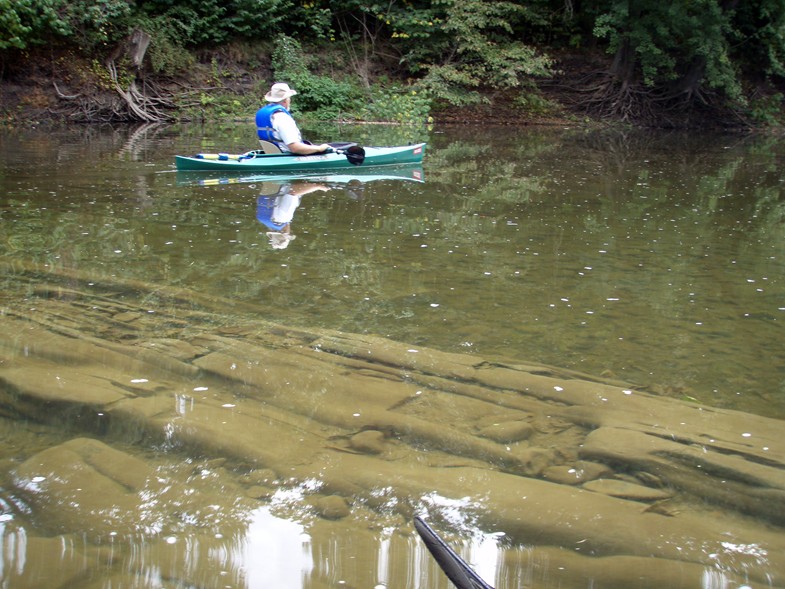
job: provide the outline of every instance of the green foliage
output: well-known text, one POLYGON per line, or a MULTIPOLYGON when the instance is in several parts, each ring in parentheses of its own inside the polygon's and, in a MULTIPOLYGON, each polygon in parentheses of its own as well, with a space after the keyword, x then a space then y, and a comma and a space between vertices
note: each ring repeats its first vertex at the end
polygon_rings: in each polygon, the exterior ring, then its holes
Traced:
POLYGON ((176 2, 172 0, 139 0, 138 5, 144 15, 150 19, 161 18, 168 22, 174 33, 167 35, 171 38, 178 38, 185 47, 209 43, 214 44, 219 44, 227 40, 228 34, 224 26, 224 17, 226 13, 226 3, 219 0, 209 0, 176 2))
POLYGON ((360 115, 363 120, 391 122, 406 124, 423 124, 429 121, 430 117, 431 101, 426 94, 413 89, 386 88, 382 91, 377 89, 373 98, 364 108, 360 115))
POLYGON ((336 80, 332 77, 315 75, 310 71, 308 61, 300 43, 291 37, 284 35, 277 38, 272 57, 272 66, 276 81, 283 81, 299 91, 293 109, 311 113, 314 118, 325 120, 340 118, 353 110, 359 103, 361 96, 357 88, 349 82, 336 80))
POLYGON ((276 38, 275 45, 271 58, 272 62, 271 64, 276 76, 282 79, 285 78, 293 79, 309 74, 308 65, 301 44, 295 39, 286 35, 281 35, 276 38))
POLYGON ((421 86, 434 98, 458 105, 468 104, 487 100, 472 88, 506 89, 518 87, 526 76, 538 76, 549 75, 551 60, 546 56, 538 55, 534 49, 513 39, 513 26, 531 14, 522 5, 506 1, 489 2, 478 0, 443 0, 444 15, 433 20, 442 23, 437 34, 433 34, 435 43, 426 43, 432 53, 426 56, 431 61, 424 66, 427 72, 421 86))
MULTIPOLYGON (((202 91, 201 92, 185 94, 179 97, 178 109, 183 120, 197 120, 218 122, 220 124, 232 124, 237 121, 247 121, 249 113, 253 113, 258 107, 258 100, 251 94, 239 96, 235 94, 217 92, 209 93, 202 91)), ((217 149, 215 145, 204 148, 208 151, 217 149)))
MULTIPOLYGON (((94 58, 90 63, 89 69, 90 79, 93 80, 96 86, 104 90, 115 90, 115 82, 112 78, 106 66, 94 58)), ((134 75, 121 67, 117 67, 117 84, 122 88, 128 88, 134 79, 134 75)))
POLYGON ((76 38, 79 45, 84 49, 88 49, 116 42, 125 36, 130 29, 130 23, 131 7, 128 0, 71 0, 66 3, 65 18, 72 33, 76 38))
POLYGON ((302 97, 302 108, 313 113, 313 116, 321 120, 334 120, 342 118, 355 109, 359 101, 359 93, 349 82, 339 82, 328 76, 308 75, 297 82, 298 87, 303 88, 302 97))
POLYGON ((71 29, 66 21, 60 18, 58 13, 66 7, 65 0, 0 0, 0 50, 13 48, 22 49, 46 43, 54 36, 67 36, 71 33, 71 29))
POLYGON ((785 116, 785 98, 782 93, 777 93, 770 96, 761 97, 754 100, 750 101, 749 110, 751 118, 760 123, 770 126, 778 126, 783 124, 783 119, 785 116))
POLYGON ((555 114, 559 109, 558 105, 545 98, 534 88, 530 88, 521 92, 513 101, 515 105, 530 114, 545 115, 555 114))
POLYGON ((319 2, 309 1, 298 2, 294 9, 289 9, 289 17, 286 22, 286 25, 280 29, 293 34, 301 33, 303 37, 321 40, 335 40, 334 23, 334 12, 329 8, 320 6, 319 2))
POLYGON ((223 24, 231 38, 238 37, 249 39, 266 39, 280 31, 290 13, 293 3, 289 0, 235 0, 230 2, 226 17, 223 24))
POLYGON ((540 47, 547 47, 553 49, 569 48, 574 49, 583 47, 590 44, 592 39, 591 33, 599 6, 597 2, 579 4, 573 1, 555 0, 528 0, 525 5, 526 15, 525 22, 514 29, 516 38, 526 39, 527 43, 540 47))
POLYGON ((462 68, 451 64, 435 65, 428 66, 428 73, 418 84, 426 94, 435 100, 442 101, 457 106, 476 104, 488 101, 481 94, 473 89, 480 85, 480 81, 462 68))
MULTIPOLYGON (((587 47, 598 42, 633 66, 617 72, 624 80, 685 94, 705 88, 714 89, 738 104, 744 104, 741 79, 754 78, 754 86, 782 90, 785 79, 785 2, 781 0, 677 0, 595 0, 589 3, 558 0, 325 0, 0 0, 0 60, 6 53, 54 43, 71 44, 93 56, 100 56, 135 28, 141 28, 153 37, 146 54, 154 73, 174 74, 193 66, 195 50, 224 46, 239 41, 251 45, 263 56, 256 65, 267 64, 266 47, 276 40, 273 58, 275 80, 290 82, 300 93, 293 106, 318 118, 344 117, 349 111, 376 119, 404 121, 426 118, 435 100, 459 106, 485 102, 493 93, 524 88, 531 77, 550 76, 552 64, 546 54, 533 48, 587 47), (336 37, 342 42, 347 63, 318 63, 319 53, 331 48, 336 37), (380 70, 395 80, 385 95, 372 89, 380 70), (351 71, 356 78, 337 76, 332 72, 351 71), (310 48, 305 52, 297 38, 310 48)), ((531 112, 549 108, 537 94, 524 90, 517 101, 531 112)), ((770 120, 776 102, 759 99, 749 109, 760 120, 770 120)))
POLYGON ((388 5, 373 5, 362 8, 381 24, 391 29, 390 38, 402 42, 413 50, 424 40, 433 40, 439 36, 440 28, 444 24, 443 11, 439 8, 437 3, 427 6, 398 5, 392 3, 388 5))
POLYGON ((630 18, 629 8, 629 3, 625 1, 618 1, 611 4, 607 12, 601 14, 596 18, 593 33, 597 38, 608 38, 608 51, 612 53, 618 51, 624 39, 630 18))
POLYGON ((25 26, 19 13, 10 0, 0 0, 0 50, 12 48, 23 49, 28 45, 26 39, 31 31, 31 27, 25 26))
POLYGON ((183 46, 188 47, 210 44, 220 44, 236 38, 257 39, 265 39, 278 32, 292 5, 292 0, 199 0, 138 0, 137 3, 141 11, 148 19, 163 18, 176 33, 167 35, 169 39, 177 38, 183 46))
POLYGON ((738 4, 731 16, 733 28, 732 38, 734 42, 733 56, 742 66, 769 76, 785 77, 785 4, 780 0, 749 0, 738 4))
POLYGON ((127 33, 131 8, 128 0, 0 0, 0 49, 16 48, 21 49, 50 42, 55 39, 69 39, 83 51, 88 52, 99 46, 116 41, 127 33))
POLYGON ((708 86, 724 91, 729 97, 736 98, 740 97, 740 86, 735 68, 730 58, 729 27, 729 14, 723 11, 718 0, 695 0, 669 3, 658 0, 617 0, 610 6, 609 10, 596 19, 594 33, 598 38, 608 38, 610 52, 619 52, 628 48, 634 57, 645 85, 650 86, 664 85, 679 79, 694 67, 700 67, 702 76, 708 86))
POLYGON ((516 22, 524 10, 521 5, 510 2, 486 2, 475 0, 453 0, 447 4, 447 16, 443 28, 446 33, 454 38, 456 53, 484 54, 489 46, 504 40, 512 31, 512 22, 516 22))
POLYGON ((407 67, 414 71, 420 62, 419 56, 428 43, 434 42, 434 34, 438 33, 440 22, 438 16, 443 10, 430 0, 390 0, 382 2, 375 0, 307 0, 302 3, 307 8, 304 15, 305 21, 312 30, 311 36, 333 40, 337 37, 348 46, 360 46, 364 57, 394 63, 401 54, 407 67), (329 16, 329 22, 324 21, 329 16))
POLYGON ((249 110, 248 105, 234 97, 228 96, 212 96, 205 93, 200 93, 199 98, 200 106, 211 113, 212 118, 219 120, 233 120, 247 117, 249 110))
POLYGON ((137 26, 146 32, 152 37, 146 53, 146 58, 154 72, 172 75, 185 70, 192 66, 196 59, 186 50, 187 32, 177 21, 173 21, 164 16, 153 17, 141 16, 137 21, 137 26))

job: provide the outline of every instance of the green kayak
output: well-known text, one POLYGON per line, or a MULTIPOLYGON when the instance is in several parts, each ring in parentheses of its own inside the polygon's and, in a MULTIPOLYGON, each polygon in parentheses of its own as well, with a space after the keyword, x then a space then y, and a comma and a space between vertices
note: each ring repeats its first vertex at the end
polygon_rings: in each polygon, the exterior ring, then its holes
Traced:
POLYGON ((348 168, 386 166, 421 162, 425 151, 425 142, 413 145, 390 147, 365 147, 361 163, 342 150, 324 154, 303 156, 285 153, 267 154, 261 151, 251 151, 244 154, 198 154, 194 156, 176 156, 176 166, 178 171, 208 171, 265 173, 298 172, 329 170, 339 170, 348 168))

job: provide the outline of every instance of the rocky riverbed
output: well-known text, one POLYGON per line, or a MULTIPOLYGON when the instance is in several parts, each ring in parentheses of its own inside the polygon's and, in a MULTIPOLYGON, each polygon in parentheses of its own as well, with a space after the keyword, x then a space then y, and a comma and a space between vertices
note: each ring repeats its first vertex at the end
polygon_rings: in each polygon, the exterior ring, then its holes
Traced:
MULTIPOLYGON (((262 308, 202 297, 193 292, 7 264, 0 322, 0 414, 5 425, 1 489, 5 543, 3 574, 13 587, 100 587, 109 575, 118 586, 156 586, 150 571, 173 586, 243 586, 243 566, 225 556, 241 543, 253 517, 267 513, 307 526, 313 538, 354 537, 359 560, 379 558, 367 538, 382 529, 394 530, 395 542, 412 545, 412 515, 425 514, 444 529, 462 532, 453 515, 457 510, 473 528, 502 535, 506 548, 499 587, 544 586, 543 565, 565 586, 640 587, 785 587, 785 450, 782 421, 655 396, 632 385, 515 360, 446 353, 372 336, 281 325, 265 321, 262 308), (138 554, 120 549, 143 538, 138 554), (57 444, 34 433, 57 431, 57 444), (197 548, 206 556, 201 560, 191 558, 197 548), (24 531, 25 551, 16 542, 24 531)), ((357 562, 352 586, 372 586, 375 582, 357 562)), ((330 586, 323 561, 308 586, 330 586)))

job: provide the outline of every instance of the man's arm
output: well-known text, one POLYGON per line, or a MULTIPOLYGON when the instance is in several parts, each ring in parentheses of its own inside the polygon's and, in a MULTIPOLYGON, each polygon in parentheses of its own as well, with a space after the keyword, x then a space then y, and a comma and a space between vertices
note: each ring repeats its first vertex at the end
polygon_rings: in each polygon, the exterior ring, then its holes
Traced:
POLYGON ((327 144, 313 145, 298 141, 299 142, 288 143, 287 146, 291 152, 300 155, 306 155, 319 153, 327 151, 331 147, 327 144))

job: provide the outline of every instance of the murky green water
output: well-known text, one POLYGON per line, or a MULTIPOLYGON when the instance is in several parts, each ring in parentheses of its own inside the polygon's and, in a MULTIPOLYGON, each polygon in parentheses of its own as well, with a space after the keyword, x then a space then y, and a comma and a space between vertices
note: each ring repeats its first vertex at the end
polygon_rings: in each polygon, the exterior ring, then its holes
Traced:
POLYGON ((285 250, 273 250, 256 215, 262 183, 194 186, 172 172, 172 153, 241 148, 242 130, 233 129, 196 145, 193 135, 163 129, 127 142, 123 132, 87 131, 66 137, 4 137, 3 232, 8 255, 95 274, 162 282, 269 306, 269 319, 375 334, 446 350, 529 359, 656 387, 664 394, 688 395, 706 403, 785 417, 785 348, 780 344, 785 306, 785 239, 781 142, 767 138, 571 132, 556 130, 450 130, 431 134, 424 183, 382 180, 306 195, 293 214, 291 243, 285 250))
MULTIPOLYGON (((350 519, 305 517, 298 507, 309 493, 308 474, 290 484, 237 480, 239 450, 181 451, 147 426, 121 434, 65 409, 56 399, 43 412, 20 401, 23 389, 13 375, 16 359, 35 356, 20 342, 17 319, 32 319, 38 331, 54 324, 60 335, 127 342, 189 339, 194 352, 181 350, 171 356, 201 358, 217 349, 210 338, 256 333, 255 322, 388 338, 406 346, 459 354, 477 361, 545 364, 646 390, 660 396, 779 419, 785 418, 785 209, 784 143, 776 138, 552 129, 440 129, 426 133, 369 127, 312 129, 369 145, 426 140, 429 148, 422 169, 394 170, 398 177, 324 178, 314 182, 322 189, 287 203, 292 220, 285 240, 263 222, 280 185, 257 178, 233 179, 177 174, 172 155, 206 151, 245 152, 249 134, 245 128, 160 128, 0 133, 0 260, 3 270, 2 316, 9 318, 0 365, 4 396, 14 399, 2 411, 1 532, 4 587, 172 587, 444 587, 447 583, 414 536, 394 533, 415 507, 400 509, 366 497, 350 519), (139 457, 159 473, 160 488, 146 489, 158 505, 143 530, 112 535, 112 530, 80 531, 77 517, 47 522, 18 490, 20 464, 37 453, 82 435, 99 439, 108 432, 114 446, 139 457), (56 546, 64 564, 55 583, 30 551, 40 545, 56 546), (185 508, 167 485, 205 498, 185 508), (235 483, 244 499, 230 509, 225 502, 235 483)), ((467 548, 470 560, 500 588, 549 585, 585 586, 583 578, 560 579, 555 571, 532 576, 537 558, 581 566, 563 555, 527 556, 525 539, 518 537, 501 557, 497 544, 484 537, 467 548), (528 558, 530 576, 516 573, 528 558)), ((221 379, 202 382, 189 372, 180 380, 141 374, 123 387, 142 396, 165 397, 168 408, 185 417, 200 402, 234 410, 239 399, 256 399, 251 378, 209 398, 221 379)), ((474 409, 434 403, 430 408, 448 422, 465 420, 474 409)), ((64 366, 79 367, 83 361, 77 349, 41 355, 64 366)), ((86 370, 82 390, 118 379, 86 370)), ((327 439, 338 439, 337 421, 320 424, 327 439)), ((286 407, 266 397, 261 406, 286 407)), ((279 468, 269 478, 285 479, 279 468)), ((470 511, 483 511, 479 498, 470 511)))

